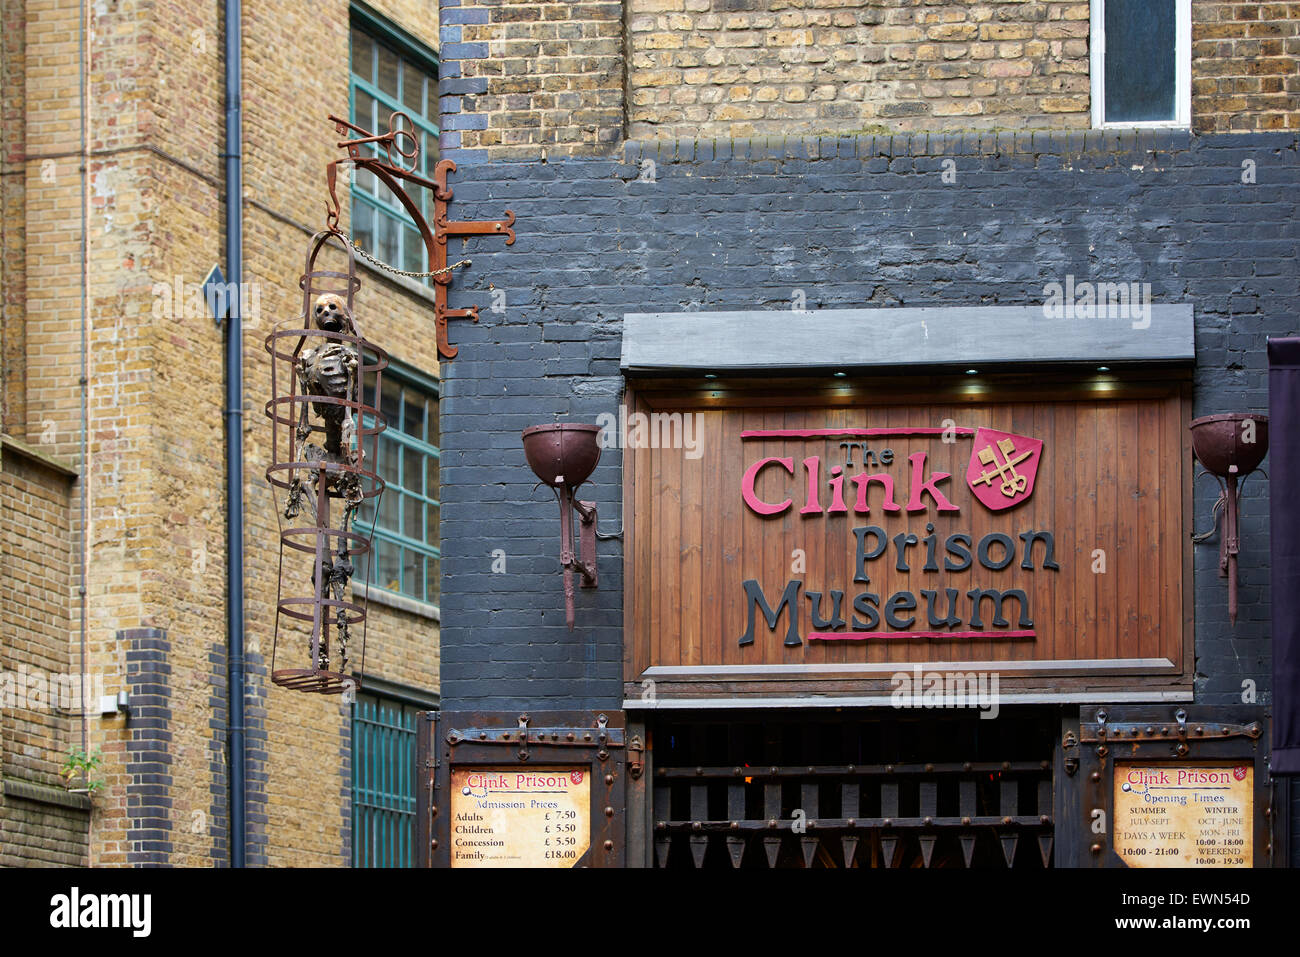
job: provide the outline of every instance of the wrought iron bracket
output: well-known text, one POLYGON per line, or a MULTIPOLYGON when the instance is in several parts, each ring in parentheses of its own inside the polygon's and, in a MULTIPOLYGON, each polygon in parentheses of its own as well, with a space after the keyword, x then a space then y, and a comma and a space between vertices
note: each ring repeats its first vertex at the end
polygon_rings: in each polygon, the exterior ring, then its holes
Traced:
POLYGON ((1188 722, 1186 710, 1179 708, 1173 715, 1173 721, 1165 722, 1138 721, 1108 722, 1105 710, 1099 710, 1093 722, 1082 722, 1080 728, 1080 741, 1104 747, 1108 743, 1124 743, 1160 740, 1177 740, 1176 753, 1181 756, 1187 754, 1190 742, 1216 740, 1238 737, 1258 739, 1262 733, 1262 723, 1238 724, 1202 721, 1188 722))
POLYGON ((371 172, 395 195, 414 223, 421 236, 428 254, 429 271, 434 282, 437 345, 440 358, 451 360, 458 354, 458 348, 449 342, 448 319, 468 318, 477 323, 479 318, 478 306, 454 309, 448 306, 448 291, 452 281, 452 272, 447 263, 447 238, 480 235, 504 236, 507 247, 515 242, 514 211, 506 210, 504 219, 477 221, 455 221, 448 218, 448 207, 454 196, 446 177, 458 168, 453 160, 443 159, 436 162, 432 180, 414 172, 420 167, 419 144, 413 132, 414 124, 405 112, 397 111, 390 115, 388 132, 376 135, 335 115, 329 116, 339 134, 352 137, 338 142, 338 147, 347 150, 348 158, 327 164, 327 181, 330 197, 327 207, 327 224, 332 231, 338 232, 341 212, 336 188, 338 165, 345 164, 371 172), (426 219, 420 205, 413 200, 404 187, 408 183, 432 191, 434 203, 433 227, 426 219), (373 146, 373 152, 363 151, 362 146, 373 146))
POLYGON ((569 747, 575 748, 610 747, 625 747, 625 732, 623 728, 599 727, 581 731, 573 728, 527 727, 527 715, 520 715, 521 723, 515 729, 481 729, 473 730, 449 729, 445 741, 453 747, 463 744, 486 745, 513 745, 524 751, 530 746, 569 747))

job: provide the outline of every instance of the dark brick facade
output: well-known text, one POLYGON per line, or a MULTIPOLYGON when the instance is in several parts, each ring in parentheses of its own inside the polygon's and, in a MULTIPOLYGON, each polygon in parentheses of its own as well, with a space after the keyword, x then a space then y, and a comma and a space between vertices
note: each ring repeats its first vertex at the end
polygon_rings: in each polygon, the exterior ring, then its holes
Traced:
POLYGON ((173 751, 171 667, 169 663, 171 644, 164 629, 138 628, 118 632, 118 640, 126 643, 127 680, 130 699, 130 738, 127 744, 127 863, 131 866, 167 866, 173 851, 172 776, 173 751))
MULTIPOLYGON (((443 370, 443 701, 448 708, 616 707, 621 698, 622 556, 619 541, 600 542, 600 590, 579 593, 576 632, 564 628, 555 505, 524 462, 519 433, 526 426, 559 418, 590 422, 619 406, 621 317, 628 312, 789 308, 794 290, 803 289, 809 309, 899 305, 1038 304, 1046 284, 1066 277, 1150 282, 1154 303, 1193 303, 1196 320, 1195 414, 1267 410, 1265 337, 1297 333, 1300 295, 1296 273, 1300 156, 1293 134, 1196 136, 1183 133, 1091 132, 627 144, 623 158, 463 165, 453 179, 459 218, 516 212, 518 241, 508 250, 490 239, 469 244, 475 265, 452 291, 453 305, 481 304, 482 321, 451 326, 462 355, 443 370), (489 288, 505 293, 505 313, 491 312, 489 288), (507 574, 491 573, 494 548, 506 553, 507 574)), ((1244 493, 1241 618, 1230 630, 1215 547, 1196 548, 1196 699, 1204 703, 1240 702, 1244 679, 1255 681, 1261 702, 1269 701, 1267 481, 1250 481, 1244 493)), ((621 454, 609 448, 584 494, 597 500, 605 531, 621 522, 621 454)), ((1207 526, 1216 489, 1202 480, 1195 493, 1196 528, 1207 526)))

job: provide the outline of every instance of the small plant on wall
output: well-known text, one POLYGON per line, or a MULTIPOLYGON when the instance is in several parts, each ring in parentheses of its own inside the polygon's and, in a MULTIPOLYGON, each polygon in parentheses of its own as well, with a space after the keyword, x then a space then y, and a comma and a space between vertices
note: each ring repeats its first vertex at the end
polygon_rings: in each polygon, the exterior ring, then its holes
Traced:
POLYGON ((92 777, 98 770, 103 760, 101 751, 97 749, 90 753, 74 747, 69 752, 60 773, 65 780, 68 790, 77 793, 94 794, 105 786, 104 780, 92 777))

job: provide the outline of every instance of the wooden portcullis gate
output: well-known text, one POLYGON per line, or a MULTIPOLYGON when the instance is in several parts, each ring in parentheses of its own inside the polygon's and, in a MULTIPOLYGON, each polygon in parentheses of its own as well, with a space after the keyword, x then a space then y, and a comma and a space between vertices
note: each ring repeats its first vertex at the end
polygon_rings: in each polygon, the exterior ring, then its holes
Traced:
POLYGON ((776 714, 758 712, 673 715, 649 722, 646 772, 629 791, 629 865, 676 868, 877 867, 1052 867, 1054 834, 1052 760, 1057 710, 1043 707, 984 721, 974 716, 919 717, 863 712, 776 714))

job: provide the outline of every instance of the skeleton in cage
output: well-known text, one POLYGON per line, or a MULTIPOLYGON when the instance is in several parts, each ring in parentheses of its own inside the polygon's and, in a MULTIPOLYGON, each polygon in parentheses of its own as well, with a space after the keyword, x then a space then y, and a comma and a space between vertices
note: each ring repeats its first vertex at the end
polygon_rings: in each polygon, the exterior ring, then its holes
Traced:
MULTIPOLYGON (((326 472, 326 491, 335 494, 344 502, 336 553, 325 552, 321 566, 324 583, 317 582, 313 572, 313 584, 319 591, 326 588, 335 600, 344 601, 344 591, 355 570, 351 561, 347 533, 363 498, 360 476, 350 468, 359 461, 356 421, 351 406, 322 402, 303 402, 296 435, 302 444, 301 460, 313 464, 306 486, 297 476, 291 482, 284 517, 293 518, 300 512, 305 498, 316 513, 318 509, 311 490, 319 488, 322 469, 326 472), (308 441, 314 429, 308 417, 311 411, 322 421, 323 444, 308 441)), ((297 360, 296 371, 303 394, 356 402, 359 388, 359 359, 356 351, 344 342, 326 340, 321 346, 303 351, 297 360)), ((316 299, 312 315, 317 330, 358 335, 353 317, 340 295, 324 294, 316 299)), ((348 628, 345 609, 338 607, 335 617, 341 671, 347 668, 348 628)), ((321 642, 318 668, 329 670, 329 658, 325 642, 321 642)))

